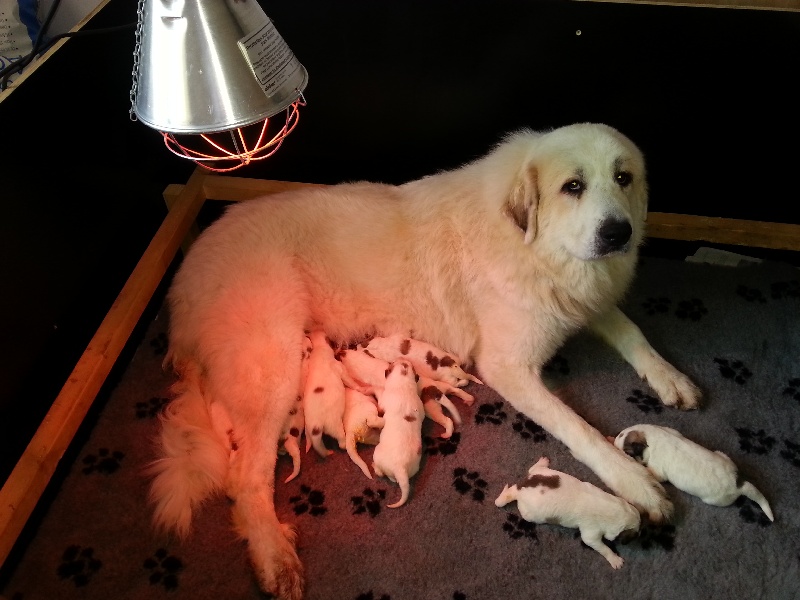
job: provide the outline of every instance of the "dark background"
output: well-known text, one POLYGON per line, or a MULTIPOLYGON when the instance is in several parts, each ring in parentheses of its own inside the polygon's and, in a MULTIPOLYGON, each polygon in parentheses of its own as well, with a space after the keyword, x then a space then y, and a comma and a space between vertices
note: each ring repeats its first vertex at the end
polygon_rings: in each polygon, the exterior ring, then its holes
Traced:
MULTIPOLYGON (((328 183, 356 179, 398 182, 455 166, 484 153, 503 133, 519 127, 548 128, 579 121, 601 121, 621 129, 644 149, 650 172, 651 210, 796 223, 799 121, 796 94, 800 13, 559 1, 466 1, 386 2, 313 0, 302 2, 261 4, 310 75, 299 126, 273 158, 233 173, 240 176, 328 183)), ((2 138, 0 187, 0 336, 2 363, 0 370, 0 474, 5 479, 166 213, 161 194, 167 183, 184 183, 195 165, 169 154, 156 132, 129 119, 134 34, 133 30, 72 39, 0 104, 2 138)), ((113 0, 86 26, 91 30, 136 21, 136 2, 113 0)), ((671 251, 654 243, 649 252, 671 251)))

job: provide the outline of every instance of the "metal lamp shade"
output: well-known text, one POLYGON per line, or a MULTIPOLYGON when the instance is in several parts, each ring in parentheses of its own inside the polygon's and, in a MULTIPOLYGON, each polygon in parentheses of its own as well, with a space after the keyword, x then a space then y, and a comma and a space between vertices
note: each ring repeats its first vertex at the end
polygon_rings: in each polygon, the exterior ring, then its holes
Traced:
POLYGON ((261 121, 286 109, 301 96, 309 76, 301 64, 282 85, 268 96, 260 84, 237 43, 247 33, 241 15, 233 14, 226 0, 144 0, 140 5, 140 44, 136 78, 136 91, 132 107, 138 120, 158 131, 181 134, 215 133, 242 127, 261 121))

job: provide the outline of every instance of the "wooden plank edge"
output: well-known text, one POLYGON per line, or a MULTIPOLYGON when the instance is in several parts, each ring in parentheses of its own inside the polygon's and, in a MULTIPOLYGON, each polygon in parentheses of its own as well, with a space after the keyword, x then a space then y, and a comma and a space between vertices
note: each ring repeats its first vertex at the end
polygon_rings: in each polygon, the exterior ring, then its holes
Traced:
POLYGON ((79 360, 74 369, 13 470, 0 491, 0 564, 4 563, 55 471, 58 464, 152 296, 177 252, 179 246, 197 215, 205 199, 202 193, 204 173, 196 171, 190 178, 181 195, 168 213, 79 360))

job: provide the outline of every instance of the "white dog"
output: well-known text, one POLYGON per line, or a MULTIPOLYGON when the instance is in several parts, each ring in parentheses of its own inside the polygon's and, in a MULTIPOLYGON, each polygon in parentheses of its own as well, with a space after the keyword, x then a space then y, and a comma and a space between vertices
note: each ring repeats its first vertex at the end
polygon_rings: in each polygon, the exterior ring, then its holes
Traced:
POLYGON ((200 236, 182 262, 169 291, 170 324, 168 361, 182 379, 175 405, 163 419, 161 457, 152 467, 155 477, 151 490, 157 525, 187 532, 193 510, 212 491, 222 488, 233 500, 234 521, 245 538, 260 588, 282 600, 302 598, 303 577, 291 527, 280 524, 273 504, 274 468, 283 419, 297 398, 304 330, 320 328, 338 342, 409 333, 459 357, 510 404, 562 442, 611 489, 656 520, 669 516, 672 508, 664 489, 643 466, 631 460, 545 387, 540 370, 569 336, 586 325, 619 351, 667 405, 694 409, 700 396, 698 389, 654 350, 637 327, 616 306, 633 277, 647 212, 647 184, 643 157, 635 145, 617 130, 601 124, 577 124, 545 132, 522 130, 507 136, 487 155, 461 167, 396 186, 365 182, 304 188, 233 205, 200 236), (232 462, 211 427, 190 427, 211 402, 224 403, 240 442, 232 462), (223 455, 192 452, 203 443, 220 444, 223 455))
POLYGON ((419 470, 422 454, 422 422, 424 418, 424 407, 417 393, 416 376, 411 362, 401 359, 391 364, 386 374, 386 383, 379 396, 379 406, 383 411, 384 425, 380 434, 380 439, 374 450, 373 457, 373 468, 377 476, 385 476, 399 485, 401 492, 400 500, 386 507, 393 508, 401 506, 407 501, 410 491, 410 480, 419 470))
POLYGON ((572 476, 549 468, 549 458, 543 457, 529 469, 527 479, 516 485, 506 485, 495 501, 496 506, 501 507, 512 501, 517 501, 517 507, 524 520, 539 524, 552 524, 579 529, 582 541, 602 555, 614 569, 619 569, 625 561, 603 542, 603 538, 612 541, 623 533, 633 535, 638 532, 641 522, 639 512, 625 501, 587 482, 583 482, 572 476))
POLYGON ((379 415, 379 409, 375 400, 371 397, 346 386, 345 393, 345 402, 344 425, 346 441, 346 450, 351 459, 361 470, 367 478, 372 479, 372 475, 367 465, 357 452, 357 443, 377 444, 379 440, 379 431, 384 427, 384 418, 379 415))
POLYGON ((729 506, 743 495, 759 505, 770 521, 774 521, 773 513, 767 500, 755 486, 741 478, 734 462, 722 451, 712 451, 690 440, 674 429, 654 425, 640 424, 624 429, 614 440, 615 445, 636 460, 647 467, 660 482, 667 481, 682 491, 698 497, 705 503, 715 506, 729 506))

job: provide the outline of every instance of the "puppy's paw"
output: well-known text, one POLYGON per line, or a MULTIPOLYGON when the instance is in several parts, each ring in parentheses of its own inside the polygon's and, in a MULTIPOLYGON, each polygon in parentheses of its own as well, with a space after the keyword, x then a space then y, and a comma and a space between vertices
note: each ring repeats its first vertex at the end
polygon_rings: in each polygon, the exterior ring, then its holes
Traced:
POLYGON ((624 562, 623 558, 615 554, 612 554, 606 557, 609 563, 613 569, 618 570, 623 566, 624 562))
POLYGON ((698 408, 702 394, 699 388, 686 376, 670 364, 659 357, 653 364, 642 376, 657 394, 665 405, 684 410, 690 410, 698 408))

